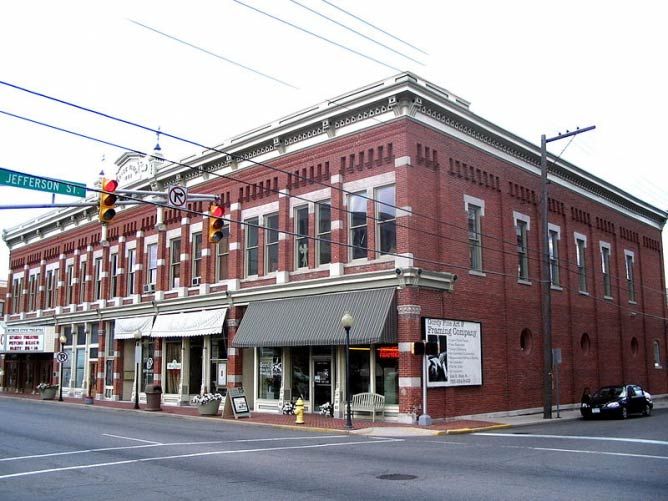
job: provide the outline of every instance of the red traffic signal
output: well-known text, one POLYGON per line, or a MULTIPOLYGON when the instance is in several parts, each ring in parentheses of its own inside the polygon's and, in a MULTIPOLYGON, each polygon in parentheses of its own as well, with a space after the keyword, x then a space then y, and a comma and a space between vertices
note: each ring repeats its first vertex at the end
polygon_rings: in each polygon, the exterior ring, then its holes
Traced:
POLYGON ((117 199, 115 192, 118 186, 118 182, 116 180, 103 178, 101 182, 101 188, 103 191, 99 193, 99 203, 98 218, 101 223, 107 223, 116 215, 115 206, 117 199))
POLYGON ((223 230, 224 222, 222 218, 225 214, 225 210, 223 206, 216 204, 211 204, 209 209, 208 230, 208 241, 211 243, 217 243, 224 237, 223 230))

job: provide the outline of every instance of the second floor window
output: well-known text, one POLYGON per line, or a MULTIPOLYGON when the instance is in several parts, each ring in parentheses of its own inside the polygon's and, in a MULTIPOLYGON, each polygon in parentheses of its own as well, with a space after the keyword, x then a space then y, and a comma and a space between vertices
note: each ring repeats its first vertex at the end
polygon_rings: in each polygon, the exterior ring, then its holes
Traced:
POLYGON ((82 261, 80 264, 79 287, 79 303, 83 303, 86 299, 85 295, 86 291, 86 283, 87 265, 87 261, 82 261))
POLYGON ((197 284, 201 278, 202 258, 202 232, 192 234, 192 271, 193 285, 197 284))
POLYGON ((349 202, 349 242, 352 246, 351 251, 351 259, 358 259, 367 258, 368 235, 367 220, 367 200, 364 196, 364 191, 357 194, 350 195, 349 202))
POLYGON ((527 222, 519 219, 516 222, 516 235, 518 259, 518 279, 523 280, 529 280, 528 261, 528 247, 527 222))
POLYGON ((612 297, 611 281, 610 268, 610 249, 607 247, 601 246, 601 261, 603 280, 604 296, 608 297, 612 297))
POLYGON ((626 275, 628 295, 628 302, 635 302, 636 298, 634 278, 634 256, 630 254, 625 255, 626 261, 626 275))
POLYGON ((94 288, 94 300, 96 301, 100 299, 101 295, 101 285, 102 263, 102 257, 98 258, 95 258, 94 263, 94 273, 95 277, 94 288))
POLYGON ((74 267, 72 264, 68 264, 66 270, 66 281, 65 285, 66 295, 66 304, 73 304, 73 287, 74 271, 74 267))
POLYGON ((579 292, 587 292, 586 267, 586 257, 585 253, 586 247, 586 243, 584 239, 578 238, 576 240, 576 262, 578 271, 579 285, 579 292))
POLYGON ((246 226, 245 231, 246 239, 245 237, 246 260, 246 276, 258 275, 258 229, 259 219, 255 217, 245 221, 246 226))
POLYGON ((57 270, 47 270, 46 274, 45 293, 45 308, 52 308, 55 304, 55 282, 57 274, 57 270))
POLYGON ((151 284, 155 285, 157 282, 157 272, 158 250, 158 244, 154 243, 147 246, 146 258, 147 262, 147 272, 146 276, 147 284, 151 284))
POLYGON ((109 298, 118 297, 118 254, 110 254, 110 281, 109 298))
POLYGON ((395 197, 395 186, 388 186, 376 189, 375 196, 377 235, 377 246, 380 252, 380 255, 396 253, 396 220, 395 197))
POLYGON ((170 241, 170 263, 169 270, 170 288, 176 288, 181 286, 180 273, 181 238, 177 238, 170 241))
POLYGON ((558 250, 559 233, 554 230, 549 230, 549 236, 548 241, 549 249, 550 273, 551 285, 556 286, 560 286, 559 263, 559 248, 558 250))
MULTIPOLYGON (((229 245, 229 236, 225 236, 216 244, 216 281, 220 281, 229 278, 228 271, 229 245)), ((224 230, 222 235, 229 235, 229 230, 224 230)))
POLYGON ((295 239, 294 243, 295 253, 296 268, 308 268, 308 245, 309 223, 309 214, 307 206, 295 208, 295 215, 294 219, 295 229, 295 239))
POLYGON ((279 242, 278 221, 278 214, 273 214, 265 217, 265 274, 277 271, 278 270, 279 242))
POLYGON ((482 271, 482 253, 481 230, 481 207, 472 204, 468 204, 467 216, 468 222, 469 255, 470 259, 470 269, 476 271, 482 271))
POLYGON ((39 279, 39 274, 33 274, 35 275, 30 275, 29 280, 28 295, 29 293, 28 300, 28 311, 33 311, 36 306, 36 300, 37 290, 39 279))
POLYGON ((19 313, 20 309, 20 300, 22 293, 23 283, 23 279, 17 279, 19 278, 13 280, 12 293, 12 313, 19 313))
POLYGON ((331 206, 329 202, 319 202, 317 206, 317 265, 329 264, 331 261, 331 206))
POLYGON ((135 275, 136 253, 136 249, 128 249, 127 254, 127 272, 126 270, 127 278, 127 295, 135 294, 135 275))

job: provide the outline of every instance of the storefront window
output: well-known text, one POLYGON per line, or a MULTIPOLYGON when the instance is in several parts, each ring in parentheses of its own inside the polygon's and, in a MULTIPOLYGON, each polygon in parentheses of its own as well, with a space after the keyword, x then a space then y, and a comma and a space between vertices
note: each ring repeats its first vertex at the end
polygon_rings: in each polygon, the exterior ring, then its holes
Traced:
POLYGON ((95 323, 91 324, 91 336, 90 345, 94 345, 99 343, 99 325, 98 323, 95 323))
POLYGON ((282 357, 280 348, 259 348, 258 351, 259 356, 258 373, 259 391, 258 398, 263 399, 278 400, 282 377, 282 357))
POLYGON ((145 391, 146 384, 154 383, 154 372, 153 368, 154 356, 154 349, 155 343, 154 339, 148 338, 142 338, 142 368, 141 391, 145 391))
POLYGON ((375 367, 376 379, 375 383, 376 387, 375 392, 385 396, 385 404, 398 404, 398 373, 399 353, 397 345, 388 345, 376 347, 375 354, 375 367))
POLYGON ((202 385, 202 366, 203 344, 203 337, 194 337, 190 339, 189 362, 189 376, 188 380, 189 390, 190 394, 200 393, 202 385))
POLYGON ((173 394, 178 393, 178 388, 181 372, 181 340, 177 341, 169 341, 165 343, 166 369, 167 369, 166 384, 165 392, 173 394))
POLYGON ((114 360, 112 359, 107 359, 105 362, 106 366, 105 375, 105 386, 112 386, 113 384, 113 364, 114 360))
POLYGON ((77 326, 77 345, 85 345, 86 343, 86 334, 85 325, 81 324, 77 326))
POLYGON ((294 399, 301 397, 306 400, 310 399, 309 394, 310 381, 309 374, 309 347, 293 347, 291 350, 292 372, 292 395, 294 399))
POLYGON ((350 375, 351 395, 370 391, 370 348, 366 347, 351 347, 350 352, 350 375))
POLYGON ((72 360, 72 351, 71 347, 69 348, 65 348, 64 350, 67 355, 67 359, 63 364, 63 379, 62 383, 63 387, 69 387, 70 385, 71 374, 72 360))
POLYGON ((224 395, 226 394, 227 388, 227 344, 225 336, 211 337, 211 360, 210 375, 211 379, 210 386, 210 391, 216 391, 224 395))

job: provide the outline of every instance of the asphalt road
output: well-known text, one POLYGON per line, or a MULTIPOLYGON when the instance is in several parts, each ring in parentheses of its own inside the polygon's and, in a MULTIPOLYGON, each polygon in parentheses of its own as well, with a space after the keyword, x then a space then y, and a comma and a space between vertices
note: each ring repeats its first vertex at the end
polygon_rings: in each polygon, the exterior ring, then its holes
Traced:
POLYGON ((668 409, 657 409, 651 418, 636 417, 623 421, 578 421, 554 422, 491 433, 429 437, 381 438, 340 434, 311 433, 196 418, 104 409, 89 406, 72 406, 28 400, 0 400, 0 500, 45 499, 140 499, 144 500, 199 499, 506 499, 666 499, 668 487, 668 409))

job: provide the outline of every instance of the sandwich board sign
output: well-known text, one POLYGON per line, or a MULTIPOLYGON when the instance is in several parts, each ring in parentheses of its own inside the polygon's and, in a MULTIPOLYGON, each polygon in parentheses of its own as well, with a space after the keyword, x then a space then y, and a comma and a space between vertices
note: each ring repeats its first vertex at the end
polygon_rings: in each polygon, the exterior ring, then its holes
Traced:
POLYGON ((245 393, 242 387, 228 388, 223 411, 222 417, 226 418, 234 416, 235 420, 241 417, 250 417, 250 411, 245 393))

